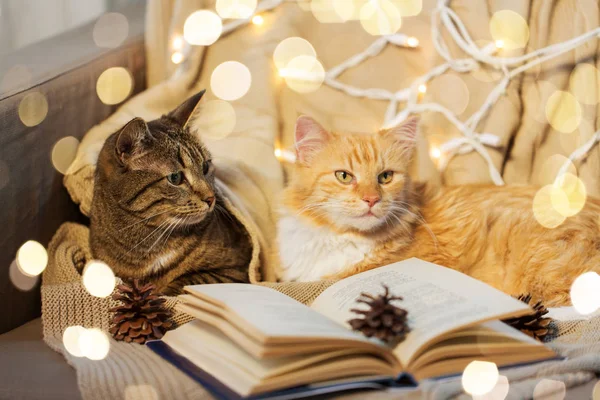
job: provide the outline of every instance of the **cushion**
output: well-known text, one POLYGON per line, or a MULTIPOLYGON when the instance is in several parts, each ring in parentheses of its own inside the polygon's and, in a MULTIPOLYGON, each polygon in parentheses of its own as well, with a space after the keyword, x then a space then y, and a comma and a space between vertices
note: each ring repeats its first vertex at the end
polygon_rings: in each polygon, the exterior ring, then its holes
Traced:
POLYGON ((20 327, 0 336, 0 389, 0 399, 8 399, 15 400, 24 399, 31 400, 42 399, 46 400, 57 399, 81 399, 77 383, 76 372, 65 360, 60 354, 54 351, 43 342, 42 335, 42 320, 38 318, 25 324, 20 327))

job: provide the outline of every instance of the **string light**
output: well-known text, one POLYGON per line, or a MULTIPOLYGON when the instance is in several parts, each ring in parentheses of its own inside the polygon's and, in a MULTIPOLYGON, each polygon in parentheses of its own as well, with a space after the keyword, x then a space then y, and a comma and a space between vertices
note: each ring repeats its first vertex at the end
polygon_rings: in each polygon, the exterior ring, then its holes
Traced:
POLYGON ((182 53, 177 51, 173 53, 171 57, 171 61, 175 64, 179 64, 183 61, 184 57, 182 53))
MULTIPOLYGON (((432 102, 420 103, 419 89, 412 86, 394 92, 379 88, 360 88, 341 82, 337 79, 343 72, 378 54, 389 44, 399 46, 410 47, 407 36, 396 33, 378 38, 366 49, 327 71, 324 84, 354 97, 361 97, 389 101, 384 127, 391 127, 399 124, 412 114, 419 114, 425 112, 435 112, 443 114, 462 134, 462 138, 454 138, 440 146, 444 162, 439 165, 442 170, 455 155, 476 151, 487 164, 492 181, 497 185, 503 185, 504 181, 485 146, 496 148, 501 145, 500 138, 496 135, 475 132, 480 122, 506 91, 511 79, 533 68, 538 68, 543 63, 576 48, 597 37, 600 33, 600 28, 596 28, 571 39, 515 57, 500 57, 493 54, 498 50, 506 47, 505 38, 494 38, 494 45, 479 47, 469 35, 465 25, 455 12, 450 8, 450 0, 438 0, 433 12, 432 35, 436 51, 446 61, 416 79, 424 84, 450 70, 462 73, 467 73, 479 70, 485 65, 497 70, 502 69, 504 73, 479 109, 463 122, 456 115, 442 105, 432 102), (447 36, 451 37, 459 47, 467 53, 467 57, 455 58, 449 52, 449 47, 444 41, 447 36), (405 103, 405 107, 398 112, 397 107, 400 102, 405 103), (440 28, 445 28, 449 35, 441 34, 440 28)), ((506 18, 500 18, 500 24, 489 29, 499 32, 517 45, 528 40, 526 24, 511 14, 504 13, 498 15, 506 18), (504 31, 503 22, 507 21, 511 23, 518 20, 518 37, 516 42, 511 32, 504 31)), ((575 151, 568 157, 572 160, 580 160, 596 145, 600 142, 600 130, 591 139, 575 151)), ((262 0, 256 10, 255 14, 274 9, 286 0, 262 0)), ((238 20, 227 23, 222 29, 223 33, 231 32, 251 20, 238 20)), ((366 20, 360 21, 370 26, 370 17, 377 14, 376 10, 361 9, 366 20)), ((390 21, 386 31, 393 31, 396 27, 390 21)), ((277 65, 278 69, 285 68, 285 65, 277 65)))
POLYGON ((424 84, 420 84, 418 87, 418 89, 419 93, 424 94, 427 92, 427 86, 424 84))
POLYGON ((288 150, 284 150, 279 148, 275 148, 274 150, 274 154, 278 161, 283 162, 294 163, 296 160, 296 156, 294 152, 288 150))
POLYGON ((259 25, 259 26, 263 24, 264 22, 264 18, 260 15, 255 15, 252 19, 252 23, 255 25, 259 25))
POLYGON ((419 41, 417 38, 413 37, 409 37, 406 41, 406 43, 409 47, 414 48, 418 47, 419 43, 419 41))
POLYGON ((180 36, 176 36, 173 40, 172 44, 172 48, 175 50, 182 50, 184 46, 184 39, 180 36))
POLYGON ((432 147, 430 151, 430 154, 433 159, 440 159, 441 157, 441 151, 440 149, 436 147, 432 147))

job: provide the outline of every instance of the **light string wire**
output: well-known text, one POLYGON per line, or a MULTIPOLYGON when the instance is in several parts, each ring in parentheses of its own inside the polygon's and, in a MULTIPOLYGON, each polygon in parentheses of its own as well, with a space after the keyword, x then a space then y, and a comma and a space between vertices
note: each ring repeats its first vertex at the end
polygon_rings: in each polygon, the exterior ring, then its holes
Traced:
MULTIPOLYGON (((358 66, 366 60, 379 54, 389 44, 408 48, 417 47, 409 44, 407 35, 400 33, 380 37, 364 50, 354 55, 326 72, 324 84, 332 88, 343 92, 350 96, 389 101, 389 105, 385 115, 384 127, 391 127, 399 124, 411 114, 430 112, 440 113, 459 130, 463 137, 452 138, 439 146, 442 156, 438 166, 442 174, 452 158, 475 151, 486 161, 492 181, 497 185, 505 184, 486 147, 499 149, 502 140, 496 135, 484 132, 476 132, 477 127, 490 110, 505 93, 512 79, 530 69, 576 48, 591 40, 600 37, 600 28, 594 29, 574 38, 539 49, 517 57, 499 57, 494 55, 498 50, 493 43, 480 48, 470 36, 465 25, 459 17, 449 6, 450 0, 439 0, 431 16, 431 33, 436 51, 446 61, 421 76, 417 77, 409 87, 394 92, 381 88, 361 88, 339 81, 339 76, 348 69, 358 66), (498 83, 490 92, 481 107, 463 122, 450 110, 437 102, 419 103, 419 87, 450 70, 462 73, 467 73, 479 69, 482 65, 491 67, 502 72, 503 76, 498 83), (448 32, 456 45, 470 57, 456 59, 451 55, 447 44, 442 35, 442 27, 448 32), (402 102, 406 103, 402 110, 398 112, 398 105, 402 102)), ((569 162, 583 159, 600 141, 600 130, 591 139, 571 154, 569 162)), ((275 8, 290 0, 263 0, 259 4, 253 16, 275 8)), ((251 22, 252 17, 231 21, 223 26, 223 35, 251 22)), ((569 166, 567 161, 558 174, 564 173, 569 166)))

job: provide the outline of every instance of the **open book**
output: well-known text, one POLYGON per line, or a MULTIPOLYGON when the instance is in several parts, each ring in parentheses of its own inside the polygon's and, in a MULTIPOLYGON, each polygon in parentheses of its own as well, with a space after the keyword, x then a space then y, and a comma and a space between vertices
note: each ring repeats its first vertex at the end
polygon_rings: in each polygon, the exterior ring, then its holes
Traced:
POLYGON ((481 282, 456 271, 417 259, 410 259, 346 278, 329 287, 308 307, 270 288, 246 284, 221 284, 188 286, 177 308, 197 319, 167 333, 161 341, 148 342, 149 347, 197 380, 219 397, 264 397, 291 398, 312 391, 331 391, 380 385, 394 386, 411 380, 460 374, 468 363, 474 360, 495 362, 499 367, 554 358, 556 354, 535 340, 497 320, 529 314, 530 310, 527 305, 481 282), (379 294, 383 292, 382 283, 388 285, 392 293, 405 299, 394 303, 408 311, 410 330, 404 341, 394 347, 351 330, 346 321, 355 317, 350 308, 362 308, 355 301, 361 293, 379 294))

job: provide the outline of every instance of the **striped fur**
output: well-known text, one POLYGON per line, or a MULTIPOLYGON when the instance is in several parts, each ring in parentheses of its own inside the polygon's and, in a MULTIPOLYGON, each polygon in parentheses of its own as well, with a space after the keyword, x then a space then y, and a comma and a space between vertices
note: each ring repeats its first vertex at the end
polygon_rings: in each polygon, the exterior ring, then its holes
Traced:
POLYGON ((373 135, 356 135, 324 132, 312 126, 311 131, 323 138, 318 149, 311 147, 310 157, 301 157, 295 168, 293 176, 285 191, 283 213, 280 225, 279 243, 285 278, 301 280, 303 276, 334 279, 341 279, 374 268, 408 258, 416 257, 458 270, 513 295, 529 292, 550 306, 570 305, 570 288, 575 278, 587 271, 600 271, 600 201, 588 198, 583 210, 554 229, 543 228, 535 219, 532 206, 537 189, 529 186, 472 186, 448 187, 437 190, 411 182, 406 171, 410 161, 415 129, 400 128, 394 132, 383 132, 373 135), (360 197, 369 192, 378 193, 381 198, 377 221, 366 226, 358 216, 366 209, 360 197), (312 247, 329 257, 321 271, 305 271, 312 265, 318 265, 319 260, 310 260, 312 247), (346 169, 358 178, 352 185, 344 185, 335 179, 334 170, 346 169), (374 177, 386 168, 396 171, 395 179, 387 185, 379 185, 374 177), (360 260, 349 263, 346 251, 354 239, 352 250, 365 249, 360 260), (301 247, 306 249, 292 258, 285 255, 301 247), (306 238, 304 243, 293 242, 298 237, 306 238), (322 250, 329 242, 338 246, 322 250), (308 235, 303 233, 310 229, 318 233, 308 235), (396 135, 409 135, 404 141, 396 135), (370 246, 364 246, 365 241, 371 241, 370 246))
POLYGON ((202 93, 191 98, 171 113, 148 123, 136 118, 108 138, 100 154, 97 167, 91 217, 91 244, 94 257, 106 262, 120 278, 138 278, 155 283, 160 291, 170 295, 180 293, 183 286, 191 284, 239 282, 248 282, 248 268, 252 251, 250 238, 242 224, 227 211, 223 199, 215 186, 214 169, 209 152, 186 125, 196 110, 202 93), (182 170, 184 178, 179 186, 169 182, 167 176, 182 170))

